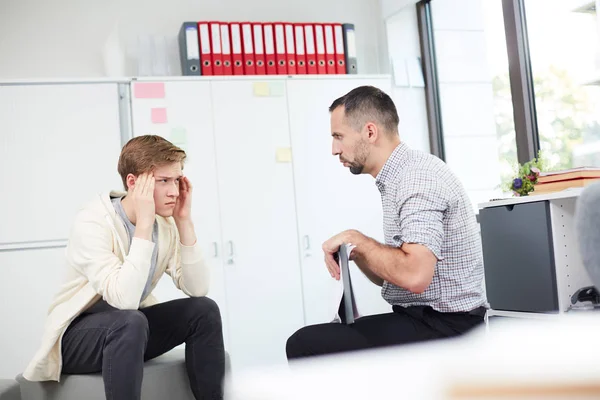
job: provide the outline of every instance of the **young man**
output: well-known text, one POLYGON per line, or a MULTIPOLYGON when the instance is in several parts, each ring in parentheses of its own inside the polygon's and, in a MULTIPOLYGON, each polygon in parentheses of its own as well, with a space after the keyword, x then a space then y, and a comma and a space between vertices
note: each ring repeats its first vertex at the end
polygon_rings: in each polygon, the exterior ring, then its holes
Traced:
POLYGON ((380 243, 354 230, 342 232, 324 243, 325 263, 332 277, 340 279, 340 269, 333 256, 344 242, 357 246, 350 252, 350 257, 373 283, 382 287, 382 297, 392 305, 392 313, 359 318, 351 325, 333 323, 310 326, 301 329, 288 339, 286 351, 289 359, 450 337, 461 334, 481 323, 486 309, 486 301, 483 294, 483 258, 479 234, 471 204, 461 183, 443 161, 429 154, 413 150, 400 141, 398 130, 399 119, 394 103, 388 95, 373 87, 358 87, 331 104, 332 153, 354 174, 369 174, 374 177, 382 199, 385 244, 380 243))
POLYGON ((73 225, 66 251, 67 265, 66 280, 50 308, 41 347, 23 375, 28 380, 59 380, 61 374, 82 374, 102 371, 107 400, 140 400, 144 361, 154 358, 185 342, 187 371, 194 396, 198 399, 222 399, 222 382, 224 375, 224 349, 220 312, 215 302, 206 297, 209 285, 209 270, 204 262, 191 219, 192 185, 182 172, 185 152, 159 136, 141 136, 131 140, 123 147, 117 167, 127 192, 112 192, 100 195, 78 212, 73 225), (175 286, 190 297, 159 304, 151 292, 165 272, 171 276, 175 286))

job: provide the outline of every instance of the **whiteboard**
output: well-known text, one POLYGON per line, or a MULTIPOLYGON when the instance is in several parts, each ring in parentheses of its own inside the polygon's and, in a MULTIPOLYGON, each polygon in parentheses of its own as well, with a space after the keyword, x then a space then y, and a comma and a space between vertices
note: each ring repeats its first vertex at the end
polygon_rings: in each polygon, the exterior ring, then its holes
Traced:
POLYGON ((48 84, 0 86, 0 157, 2 194, 0 198, 0 244, 6 244, 67 239, 75 213, 97 193, 123 187, 116 169, 121 146, 118 87, 117 83, 90 83, 86 84, 48 84))

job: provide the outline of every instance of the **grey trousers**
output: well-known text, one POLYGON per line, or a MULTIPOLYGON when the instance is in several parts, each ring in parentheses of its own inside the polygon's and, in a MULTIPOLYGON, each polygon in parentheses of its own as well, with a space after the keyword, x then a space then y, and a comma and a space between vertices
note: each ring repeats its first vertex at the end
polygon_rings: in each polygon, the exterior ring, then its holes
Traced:
POLYGON ((185 343, 186 368, 190 381, 192 391, 196 399, 222 399, 225 364, 225 356, 220 311, 216 303, 208 297, 179 299, 138 310, 117 310, 101 300, 71 323, 62 339, 63 374, 80 374, 102 372, 107 400, 140 400, 144 362, 167 352, 180 344, 185 343))

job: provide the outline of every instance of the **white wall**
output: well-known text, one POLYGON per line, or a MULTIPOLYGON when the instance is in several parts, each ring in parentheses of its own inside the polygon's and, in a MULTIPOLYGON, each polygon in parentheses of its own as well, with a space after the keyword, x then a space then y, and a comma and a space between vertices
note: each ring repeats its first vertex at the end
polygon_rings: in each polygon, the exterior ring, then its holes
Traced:
POLYGON ((482 2, 491 0, 432 0, 432 17, 439 77, 443 127, 447 163, 464 184, 474 205, 486 201, 500 194, 496 188, 500 183, 500 168, 498 157, 492 83, 487 57, 487 46, 482 2))
MULTIPOLYGON (((399 128, 400 138, 412 148, 430 152, 426 104, 424 87, 405 83, 401 84, 395 81, 391 95, 396 105, 400 119, 399 128)), ((390 62, 408 60, 416 61, 421 56, 417 16, 415 2, 403 0, 402 9, 396 9, 392 15, 388 15, 386 22, 388 51, 390 62)), ((398 0, 393 3, 397 6, 398 0)))
MULTIPOLYGON (((182 21, 191 20, 243 21, 348 22, 355 23, 359 74, 386 73, 387 69, 384 26, 382 22, 380 0, 287 0, 205 0, 201 1, 179 0, 109 0, 98 2, 70 0, 0 0, 0 79, 63 77, 96 77, 105 75, 102 50, 108 37, 116 27, 123 51, 130 51, 137 41, 138 35, 164 35, 170 38, 170 64, 175 74, 179 74, 179 65, 175 37, 182 21)), ((135 75, 135 65, 129 60, 125 71, 127 75, 135 75)))
POLYGON ((394 15, 401 10, 405 10, 409 6, 413 6, 413 9, 418 0, 381 0, 381 8, 382 18, 386 19, 394 15))

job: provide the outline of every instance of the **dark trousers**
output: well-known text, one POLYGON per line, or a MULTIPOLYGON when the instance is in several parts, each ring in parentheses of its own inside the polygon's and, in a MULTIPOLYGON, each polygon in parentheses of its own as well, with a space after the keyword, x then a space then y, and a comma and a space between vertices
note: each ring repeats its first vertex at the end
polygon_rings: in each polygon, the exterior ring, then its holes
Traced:
POLYGON ((80 374, 102 372, 107 400, 140 400, 144 362, 167 352, 177 346, 185 342, 185 360, 192 391, 196 399, 222 399, 225 364, 224 347, 220 312, 217 305, 212 299, 205 297, 179 299, 138 310, 117 310, 101 300, 71 323, 62 340, 63 374, 80 374))
POLYGON ((413 307, 405 308, 394 306, 392 313, 368 316, 358 319, 351 325, 336 323, 328 323, 304 327, 296 332, 288 339, 286 349, 288 359, 337 353, 418 342, 422 341, 446 338, 460 335, 481 324, 486 310, 482 308, 466 313, 444 313, 438 312, 429 307, 413 307))

